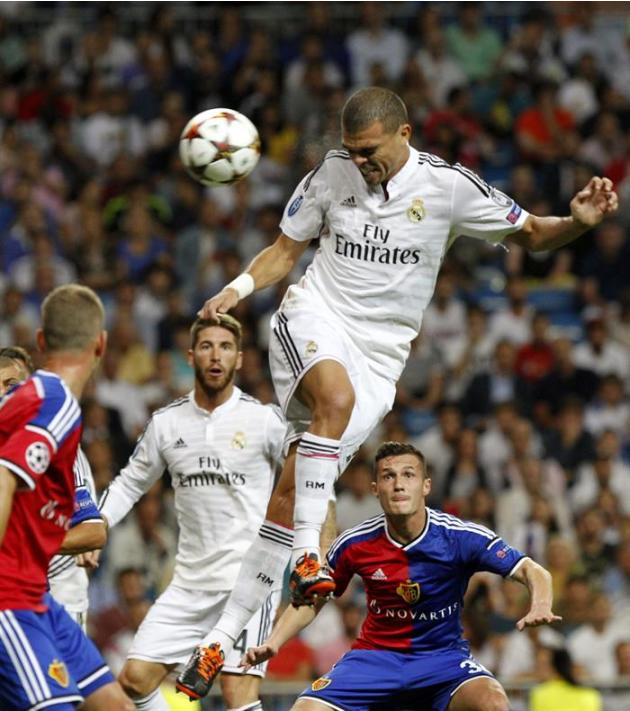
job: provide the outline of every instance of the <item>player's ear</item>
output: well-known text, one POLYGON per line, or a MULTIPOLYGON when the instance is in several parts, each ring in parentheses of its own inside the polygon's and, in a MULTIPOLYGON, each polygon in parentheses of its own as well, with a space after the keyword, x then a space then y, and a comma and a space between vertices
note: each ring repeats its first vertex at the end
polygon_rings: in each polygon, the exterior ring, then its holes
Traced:
POLYGON ((410 124, 406 123, 401 125, 399 129, 399 135, 408 142, 410 140, 412 132, 412 128, 410 124))
POLYGON ((377 488, 377 484, 375 480, 372 480, 371 485, 371 491, 374 496, 378 496, 377 488))
POLYGON ((241 350, 240 352, 239 350, 236 363, 235 368, 237 371, 241 369, 242 365, 243 358, 243 354, 241 350))
POLYGON ((36 335, 36 342, 39 352, 45 352, 46 348, 46 343, 43 331, 41 328, 37 328, 36 335))
POLYGON ((106 330, 102 330, 99 335, 97 339, 94 353, 96 358, 102 358, 106 350, 108 339, 108 334, 106 330))
POLYGON ((430 494, 432 486, 432 481, 430 477, 428 477, 423 480, 422 491, 423 489, 423 496, 426 497, 430 494))
POLYGON ((188 349, 187 354, 187 361, 190 367, 194 367, 194 358, 193 351, 192 349, 188 349))

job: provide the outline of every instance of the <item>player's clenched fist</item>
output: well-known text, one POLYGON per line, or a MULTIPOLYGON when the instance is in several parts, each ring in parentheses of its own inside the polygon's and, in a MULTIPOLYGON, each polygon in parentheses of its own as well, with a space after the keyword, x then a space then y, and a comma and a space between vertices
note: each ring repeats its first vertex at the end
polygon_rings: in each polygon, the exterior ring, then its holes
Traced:
POLYGON ((216 295, 207 300, 197 314, 200 318, 212 320, 218 322, 218 314, 225 314, 237 305, 239 300, 239 296, 236 290, 232 288, 226 287, 216 295))
POLYGON ((614 192, 612 180, 595 176, 591 178, 587 185, 575 195, 570 204, 572 217, 585 225, 592 227, 598 224, 603 218, 617 210, 618 206, 618 195, 614 192))
POLYGON ((243 656, 239 666, 243 667, 245 671, 274 657, 277 653, 277 649, 272 644, 264 644, 260 646, 249 648, 243 656))

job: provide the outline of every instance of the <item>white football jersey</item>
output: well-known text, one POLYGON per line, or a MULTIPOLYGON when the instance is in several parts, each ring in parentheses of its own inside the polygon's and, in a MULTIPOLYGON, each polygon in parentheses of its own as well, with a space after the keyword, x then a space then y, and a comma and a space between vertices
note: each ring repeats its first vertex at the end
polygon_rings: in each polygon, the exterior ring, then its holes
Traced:
MULTIPOLYGON (((85 569, 78 566, 73 555, 56 555, 50 561, 48 571, 48 580, 51 594, 59 602, 72 614, 85 614, 88 610, 88 576, 85 569)), ((73 468, 75 488, 86 487, 93 501, 96 497, 92 472, 86 456, 79 446, 73 468)))
MULTIPOLYGON (((496 243, 523 226, 529 214, 505 194, 487 184, 473 172, 459 165, 451 165, 431 154, 421 153, 410 147, 409 158, 399 172, 387 182, 386 188, 368 186, 346 151, 329 151, 322 163, 301 181, 287 205, 281 224, 282 232, 292 239, 304 241, 320 236, 320 246, 306 273, 297 286, 318 304, 337 315, 377 371, 397 380, 405 364, 411 342, 419 332, 423 314, 433 294, 436 278, 447 250, 458 236, 467 235, 496 243)), ((281 308, 291 308, 292 286, 281 308)))
POLYGON ((244 555, 262 524, 282 455, 286 424, 279 408, 272 405, 265 406, 236 388, 229 400, 210 413, 197 405, 192 392, 153 414, 128 463, 104 493, 100 503, 101 512, 112 526, 117 524, 149 488, 168 470, 174 490, 179 536, 173 583, 183 588, 222 592, 232 588, 244 555))

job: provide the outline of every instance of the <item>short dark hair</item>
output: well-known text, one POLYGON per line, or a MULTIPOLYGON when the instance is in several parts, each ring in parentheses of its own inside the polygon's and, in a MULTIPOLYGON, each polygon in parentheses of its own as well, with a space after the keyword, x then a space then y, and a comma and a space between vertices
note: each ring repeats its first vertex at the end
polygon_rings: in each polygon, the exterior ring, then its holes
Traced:
POLYGON ((408 122, 408 115, 406 107, 402 99, 391 90, 379 87, 368 87, 357 91, 347 100, 342 109, 341 116, 341 123, 343 131, 351 135, 358 133, 377 121, 381 122, 385 131, 392 134, 402 125, 408 122))
POLYGON ((34 366, 32 358, 26 350, 18 346, 0 347, 0 367, 5 367, 16 361, 20 362, 31 375, 34 370, 34 366))
POLYGON ((218 324, 216 320, 197 318, 192 325, 190 330, 191 336, 191 347, 194 349, 197 343, 198 337, 200 332, 207 328, 216 326, 224 328, 229 331, 234 335, 236 341, 237 349, 241 351, 242 333, 242 327, 239 321, 233 317, 227 314, 218 314, 218 324))
POLYGON ((375 479, 378 468, 378 463, 383 459, 389 457, 410 454, 417 458, 421 465, 424 479, 429 478, 425 458, 422 452, 411 444, 389 441, 382 444, 376 452, 374 460, 374 470, 373 475, 375 479))

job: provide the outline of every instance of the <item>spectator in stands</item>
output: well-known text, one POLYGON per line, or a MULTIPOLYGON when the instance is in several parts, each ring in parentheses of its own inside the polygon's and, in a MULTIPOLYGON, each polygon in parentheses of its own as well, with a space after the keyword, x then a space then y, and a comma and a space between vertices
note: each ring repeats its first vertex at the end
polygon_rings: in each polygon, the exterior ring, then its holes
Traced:
POLYGON ((578 399, 573 397, 567 399, 562 405, 556 421, 556 427, 545 435, 545 453, 547 457, 555 461, 564 469, 569 490, 575 483, 578 469, 580 465, 593 459, 595 455, 595 446, 593 436, 584 428, 584 412, 582 402, 578 399))
POLYGON ((594 281, 598 295, 606 301, 616 300, 630 282, 630 248, 625 231, 621 223, 615 220, 604 221, 595 234, 595 239, 590 250, 586 253, 580 263, 579 273, 582 278, 594 281))
POLYGON ((447 28, 446 34, 449 50, 452 55, 458 62, 461 69, 471 81, 482 81, 488 79, 493 73, 502 50, 502 45, 500 37, 496 31, 484 25, 482 16, 483 4, 476 2, 461 2, 458 8, 457 22, 447 28))
POLYGON ((616 551, 614 543, 607 537, 606 524, 604 514, 600 508, 594 507, 583 512, 576 517, 576 526, 577 540, 580 551, 580 561, 586 573, 595 583, 599 583, 604 573, 613 563, 616 551))
POLYGON ((526 381, 535 385, 542 378, 549 374, 554 364, 554 356, 553 349, 549 341, 549 328, 550 324, 548 316, 542 312, 537 312, 532 316, 531 327, 532 337, 530 341, 521 346, 517 352, 515 369, 517 374, 526 381))
POLYGON ((625 637, 628 631, 620 629, 618 624, 611 618, 611 607, 609 598, 603 593, 596 592, 591 595, 589 620, 569 635, 567 639, 567 646, 575 662, 580 665, 586 678, 593 683, 609 683, 615 680, 616 676, 615 647, 625 637))
POLYGON ((496 344, 501 340, 505 340, 517 346, 523 345, 529 341, 531 336, 532 309, 527 304, 527 286, 524 279, 518 274, 508 277, 505 289, 507 300, 505 307, 498 309, 491 317, 489 323, 489 334, 496 344))
POLYGON ((574 359, 574 350, 572 342, 567 338, 557 338, 552 344, 554 355, 554 366, 550 372, 539 381, 534 390, 534 401, 538 403, 544 403, 551 413, 557 413, 563 403, 573 396, 585 403, 589 403, 595 395, 599 380, 596 374, 591 369, 577 366, 574 359))
POLYGON ((549 711, 562 708, 573 709, 584 711, 603 711, 602 698, 600 693, 594 689, 581 686, 578 680, 570 654, 566 649, 562 648, 551 649, 543 647, 538 650, 538 661, 539 677, 543 683, 533 689, 530 696, 530 711, 549 711))
POLYGON ((445 490, 444 494, 445 500, 444 504, 446 508, 455 510, 456 515, 462 516, 466 506, 466 502, 477 488, 486 486, 486 474, 479 461, 477 443, 477 433, 472 429, 462 429, 457 442, 454 460, 446 475, 445 490))
POLYGON ((574 356, 575 364, 579 367, 591 370, 600 377, 611 374, 617 375, 625 385, 628 381, 630 374, 630 363, 623 348, 609 338, 606 317, 601 309, 589 309, 584 316, 586 332, 586 340, 575 347, 574 356))
POLYGON ((475 376, 468 387, 463 402, 463 409, 466 415, 484 418, 491 414, 493 408, 501 402, 511 401, 517 402, 522 412, 528 412, 530 401, 530 389, 526 382, 515 371, 515 349, 512 343, 506 340, 499 340, 495 347, 492 361, 488 368, 475 376))
POLYGON ((385 14, 385 6, 379 3, 363 2, 361 6, 361 26, 348 35, 346 45, 350 61, 350 67, 352 83, 357 86, 365 86, 370 84, 372 68, 376 65, 381 65, 385 81, 394 83, 401 77, 408 54, 408 41, 402 32, 387 25, 385 14))
POLYGON ((339 481, 342 489, 337 498, 336 507, 337 528, 339 533, 360 523, 369 518, 379 515, 381 511, 379 504, 372 492, 372 473, 370 465, 364 460, 358 458, 349 465, 339 481))
POLYGON ((446 39, 441 27, 436 27, 427 32, 423 38, 422 44, 416 55, 415 59, 425 78, 429 79, 429 85, 432 105, 439 109, 444 108, 447 102, 447 98, 452 89, 465 86, 467 82, 467 77, 460 66, 447 51, 446 39))

